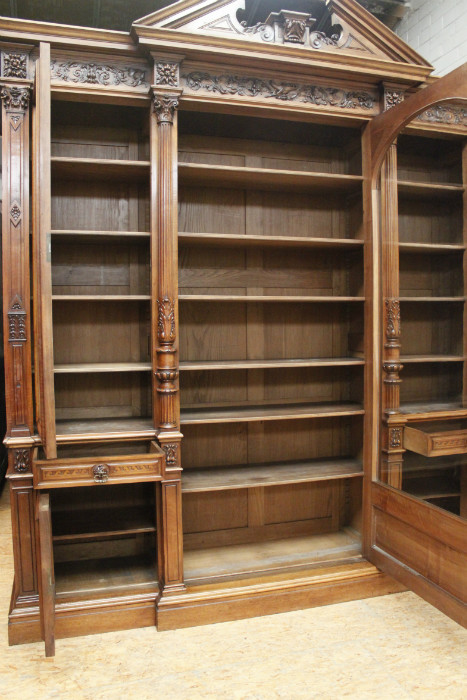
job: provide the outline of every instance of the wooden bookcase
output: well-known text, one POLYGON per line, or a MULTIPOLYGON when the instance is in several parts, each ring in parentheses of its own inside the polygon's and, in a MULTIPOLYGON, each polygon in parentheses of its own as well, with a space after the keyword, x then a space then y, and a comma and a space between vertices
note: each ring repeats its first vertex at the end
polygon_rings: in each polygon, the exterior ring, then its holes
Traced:
POLYGON ((1 65, 3 168, 3 280, 9 467, 16 565, 8 632, 11 644, 45 639, 46 654, 53 655, 55 637, 156 624, 164 629, 277 612, 413 588, 458 620, 462 620, 457 558, 452 583, 406 556, 405 542, 434 536, 462 557, 466 490, 465 397, 465 108, 465 70, 441 81, 430 78, 431 66, 351 0, 315 3, 318 17, 283 11, 262 16, 262 3, 240 24, 241 1, 198 7, 187 0, 135 22, 129 34, 6 21, 1 65), (417 104, 421 116, 401 132, 417 104), (430 113, 440 98, 448 105, 430 113))

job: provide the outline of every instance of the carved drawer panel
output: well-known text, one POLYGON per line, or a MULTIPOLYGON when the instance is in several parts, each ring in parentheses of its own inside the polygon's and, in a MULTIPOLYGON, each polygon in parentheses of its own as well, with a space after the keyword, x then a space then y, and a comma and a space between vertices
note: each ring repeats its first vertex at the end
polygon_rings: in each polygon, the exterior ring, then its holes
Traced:
POLYGON ((404 433, 404 446, 405 448, 428 457, 436 457, 446 455, 463 454, 467 454, 467 421, 463 420, 461 421, 442 421, 421 423, 405 428, 404 433))
MULTIPOLYGON (((152 441, 148 446, 146 452, 131 454, 93 454, 92 446, 88 447, 87 456, 67 456, 59 454, 58 458, 53 460, 41 459, 37 449, 33 461, 34 487, 39 489, 94 485, 117 484, 162 480, 164 457, 164 452, 152 441)), ((132 446, 128 444, 128 450, 131 451, 132 446)))

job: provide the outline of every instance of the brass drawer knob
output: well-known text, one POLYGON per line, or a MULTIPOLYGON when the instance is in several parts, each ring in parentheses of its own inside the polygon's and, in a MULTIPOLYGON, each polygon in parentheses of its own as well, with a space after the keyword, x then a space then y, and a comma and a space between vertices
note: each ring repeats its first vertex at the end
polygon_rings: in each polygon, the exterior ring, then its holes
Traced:
POLYGON ((107 483, 109 476, 109 469, 108 465, 101 464, 99 465, 95 465, 93 468, 94 481, 97 483, 107 483))

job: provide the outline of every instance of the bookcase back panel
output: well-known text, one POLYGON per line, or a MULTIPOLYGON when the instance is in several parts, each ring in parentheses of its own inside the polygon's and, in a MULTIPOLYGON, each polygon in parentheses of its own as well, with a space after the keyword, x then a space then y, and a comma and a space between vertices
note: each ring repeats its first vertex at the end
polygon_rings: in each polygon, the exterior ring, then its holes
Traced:
POLYGON ((461 150, 458 143, 453 143, 445 139, 432 139, 421 137, 415 137, 411 135, 401 135, 398 140, 398 179, 416 182, 429 182, 443 184, 457 184, 462 183, 462 163, 461 150))
POLYGON ((69 302, 56 301, 53 306, 54 338, 54 364, 121 362, 149 361, 150 337, 149 305, 144 302, 125 301, 116 303, 103 301, 82 301, 77 299, 69 302))
POLYGON ((113 243, 86 243, 54 242, 52 249, 52 284, 53 294, 149 294, 149 251, 147 245, 113 243))
POLYGON ((403 302, 401 308, 402 329, 401 348, 402 355, 412 355, 443 354, 462 355, 463 349, 462 341, 463 329, 462 317, 463 305, 459 303, 403 302))
POLYGON ((433 198, 426 198, 412 199, 404 197, 399 197, 399 237, 401 242, 462 244, 462 200, 458 197, 444 200, 433 198))
POLYGON ((401 254, 399 270, 400 276, 400 296, 459 296, 463 295, 464 286, 463 281, 463 264, 462 255, 457 254, 443 255, 427 255, 401 254))
POLYGON ((128 231, 149 231, 149 199, 147 186, 136 183, 132 184, 125 182, 106 182, 101 179, 97 184, 91 180, 75 180, 71 182, 58 180, 53 180, 51 210, 52 230, 128 231))
POLYGON ((126 160, 145 160, 149 158, 149 150, 147 132, 148 117, 144 110, 107 105, 56 101, 52 103, 51 156, 86 158, 96 158, 126 160))
POLYGON ((203 247, 183 247, 179 250, 179 290, 181 294, 197 293, 232 294, 247 294, 250 287, 258 293, 277 295, 296 295, 357 296, 362 293, 363 275, 361 254, 335 251, 329 252, 294 250, 272 250, 258 249, 250 250, 203 247))
POLYGON ((201 405, 219 405, 232 403, 237 405, 279 403, 294 403, 302 401, 321 402, 362 401, 363 383, 362 368, 336 367, 305 368, 286 369, 201 371, 182 372, 180 383, 182 407, 195 407, 201 405))
POLYGON ((184 434, 183 451, 184 469, 238 465, 259 464, 266 462, 275 462, 349 456, 358 457, 361 450, 362 430, 362 420, 360 416, 334 418, 289 420, 285 422, 276 422, 199 425, 186 425, 183 429, 184 434))
POLYGON ((181 186, 179 193, 179 230, 184 232, 203 233, 220 233, 236 235, 258 235, 271 236, 275 235, 301 237, 357 238, 362 236, 362 218, 361 203, 359 199, 329 193, 324 196, 310 193, 232 189, 228 188, 181 186))
POLYGON ((183 361, 210 360, 281 359, 332 357, 344 357, 360 350, 363 336, 363 322, 361 309, 351 308, 351 304, 261 303, 251 302, 207 303, 190 301, 180 303, 180 356, 183 361))
POLYGON ((151 385, 149 373, 129 372, 119 374, 119 381, 115 382, 115 377, 108 373, 86 374, 64 374, 55 376, 56 420, 142 416, 149 416, 151 412, 151 385))

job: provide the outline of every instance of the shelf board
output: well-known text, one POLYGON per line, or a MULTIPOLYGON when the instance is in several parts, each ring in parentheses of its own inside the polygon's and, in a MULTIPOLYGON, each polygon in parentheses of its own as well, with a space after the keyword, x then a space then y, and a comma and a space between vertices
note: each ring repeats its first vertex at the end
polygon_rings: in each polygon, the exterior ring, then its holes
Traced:
POLYGON ((107 238, 123 240, 136 240, 140 239, 147 240, 151 237, 149 232, 130 231, 105 231, 83 230, 65 230, 52 230, 51 235, 56 238, 62 238, 80 240, 87 242, 94 239, 99 240, 103 238, 107 238))
POLYGON ((276 404, 257 406, 233 406, 226 407, 186 409, 181 409, 181 425, 216 423, 249 422, 257 422, 275 420, 287 420, 299 418, 332 417, 339 416, 362 415, 364 411, 360 403, 350 403, 336 404, 315 404, 311 403, 289 404, 276 404))
POLYGON ((401 296, 400 299, 401 302, 414 302, 418 303, 421 302, 438 303, 442 302, 455 303, 462 303, 466 301, 466 296, 454 296, 434 297, 436 296, 416 297, 417 296, 411 297, 401 296))
POLYGON ((353 249, 363 247, 365 241, 358 239, 308 238, 307 237, 285 236, 235 235, 229 234, 207 233, 191 233, 179 232, 178 237, 179 244, 207 246, 244 247, 266 247, 319 248, 323 249, 330 248, 353 249))
POLYGON ((55 562, 55 581, 57 597, 65 597, 66 595, 81 596, 101 591, 109 594, 118 590, 158 588, 157 579, 157 571, 154 556, 132 556, 73 561, 67 562, 55 562))
POLYGON ((55 512, 52 519, 53 541, 64 543, 78 542, 90 538, 103 538, 118 535, 151 533, 156 531, 155 524, 149 512, 137 507, 121 509, 111 508, 89 511, 85 510, 60 512, 55 512))
POLYGON ((458 362, 462 362, 466 359, 461 355, 401 355, 400 359, 403 364, 428 363, 458 362))
POLYGON ((264 360, 246 360, 192 361, 180 362, 180 370, 188 371, 211 370, 257 369, 278 368, 313 367, 342 366, 357 366, 364 365, 365 361, 360 358, 327 358, 305 359, 296 358, 298 359, 264 360))
POLYGON ((188 469, 183 472, 182 485, 182 491, 186 493, 225 490, 299 483, 336 479, 359 477, 363 476, 363 467, 360 461, 352 459, 342 459, 334 459, 314 460, 259 464, 254 466, 239 465, 228 467, 218 467, 198 469, 188 469))
POLYGON ((150 439, 157 435, 151 418, 142 418, 129 417, 123 418, 69 420, 56 420, 57 443, 65 444, 70 443, 105 441, 137 440, 150 439))
POLYGON ((425 253, 430 254, 454 253, 466 251, 466 246, 461 244, 447 244, 425 243, 419 243, 399 242, 399 248, 400 252, 409 253, 425 253))
POLYGON ((443 199, 456 197, 464 192, 464 188, 463 185, 448 184, 439 184, 420 182, 403 181, 399 180, 398 183, 398 192, 404 195, 408 195, 412 197, 430 197, 441 198, 443 199))
POLYGON ((70 364, 62 364, 54 366, 54 374, 96 373, 134 372, 142 372, 149 371, 153 368, 150 362, 125 362, 123 363, 92 363, 70 364))
POLYGON ((78 295, 52 295, 52 301, 79 301, 77 302, 86 301, 145 301, 151 299, 150 295, 78 295))
POLYGON ((52 179, 59 177, 62 179, 69 179, 73 180, 86 178, 105 178, 106 180, 145 179, 149 182, 150 168, 150 161, 144 161, 102 159, 86 158, 58 157, 51 157, 51 165, 52 179))
POLYGON ((334 191, 351 193, 361 191, 363 177, 355 175, 341 175, 300 171, 214 165, 208 164, 184 163, 178 163, 179 183, 183 185, 208 186, 219 188, 253 189, 258 190, 270 189, 291 190, 298 192, 307 192, 311 191, 324 192, 334 191))
POLYGON ((191 584, 251 576, 258 574, 297 570, 324 565, 362 561, 361 543, 357 534, 349 529, 344 529, 336 532, 295 537, 237 545, 221 546, 184 551, 184 564, 185 582, 191 584))
POLYGON ((207 301, 240 302, 286 302, 288 303, 295 302, 299 303, 304 302, 326 303, 333 302, 362 302, 366 299, 364 297, 346 296, 300 296, 246 295, 216 295, 212 294, 206 295, 181 294, 178 301, 207 301))
POLYGON ((460 489, 442 477, 430 477, 422 479, 413 479, 408 488, 404 487, 405 490, 412 495, 422 499, 427 500, 449 497, 456 497, 460 496, 460 489))
POLYGON ((408 416, 409 421, 433 420, 437 419, 454 418, 467 418, 467 407, 462 405, 460 401, 443 402, 437 401, 427 402, 423 401, 421 402, 409 402, 401 404, 400 409, 401 414, 408 416))

